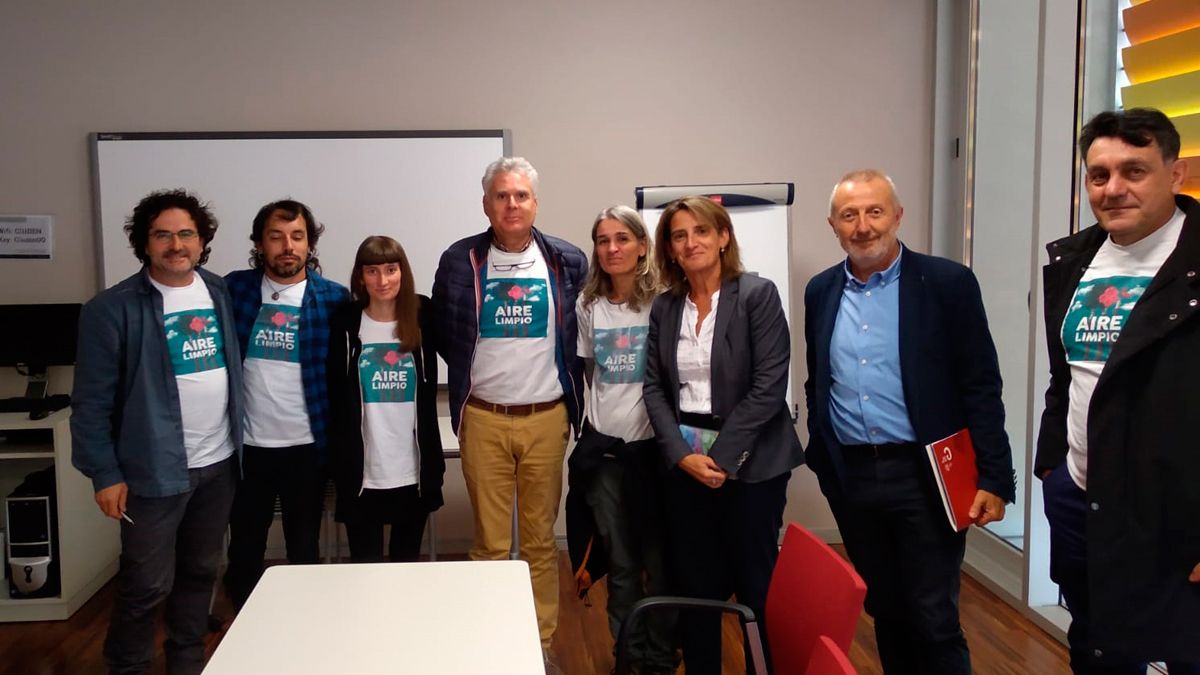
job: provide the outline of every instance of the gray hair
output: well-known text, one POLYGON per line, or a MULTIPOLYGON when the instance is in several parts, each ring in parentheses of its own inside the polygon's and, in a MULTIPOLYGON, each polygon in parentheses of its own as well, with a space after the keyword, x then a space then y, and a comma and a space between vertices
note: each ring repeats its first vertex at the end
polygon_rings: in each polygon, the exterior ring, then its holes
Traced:
POLYGON ((829 215, 834 216, 834 200, 838 187, 847 182, 866 182, 872 180, 884 180, 891 189, 894 206, 899 209, 901 205, 896 186, 892 178, 885 173, 876 169, 858 169, 847 173, 834 185, 829 198, 829 215))
POLYGON ((530 181, 533 195, 537 196, 538 186, 538 172, 524 157, 501 157, 488 165, 481 180, 484 193, 488 192, 496 176, 503 173, 515 173, 523 175, 530 181))

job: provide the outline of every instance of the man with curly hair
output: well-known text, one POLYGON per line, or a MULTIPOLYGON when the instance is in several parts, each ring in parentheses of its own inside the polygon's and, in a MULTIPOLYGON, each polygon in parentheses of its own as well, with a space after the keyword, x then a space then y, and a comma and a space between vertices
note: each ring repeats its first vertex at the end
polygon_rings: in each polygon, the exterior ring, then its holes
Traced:
POLYGON ((86 302, 81 312, 71 420, 73 464, 93 481, 96 502, 106 516, 120 521, 122 549, 116 599, 103 652, 112 673, 149 673, 153 653, 157 608, 165 601, 167 672, 199 673, 203 667, 209 603, 236 483, 241 442, 242 369, 229 296, 222 278, 202 269, 218 225, 209 208, 183 189, 153 193, 139 203, 124 228, 143 269, 86 302))

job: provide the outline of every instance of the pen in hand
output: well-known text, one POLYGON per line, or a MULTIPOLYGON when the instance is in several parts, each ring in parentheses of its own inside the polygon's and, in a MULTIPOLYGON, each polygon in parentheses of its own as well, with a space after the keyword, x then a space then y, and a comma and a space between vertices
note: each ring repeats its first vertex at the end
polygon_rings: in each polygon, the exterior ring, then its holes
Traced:
POLYGON ((122 512, 121 513, 121 518, 126 521, 130 524, 133 525, 134 523, 133 519, 126 514, 128 513, 122 512))

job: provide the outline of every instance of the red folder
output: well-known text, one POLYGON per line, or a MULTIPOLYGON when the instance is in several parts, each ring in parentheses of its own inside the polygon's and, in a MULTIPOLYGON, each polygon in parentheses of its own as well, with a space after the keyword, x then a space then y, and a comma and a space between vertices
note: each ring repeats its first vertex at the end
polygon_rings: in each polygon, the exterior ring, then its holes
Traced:
POLYGON ((978 474, 975 451, 968 430, 964 428, 952 435, 926 446, 927 454, 949 523, 957 531, 964 530, 972 524, 969 512, 978 490, 978 474))

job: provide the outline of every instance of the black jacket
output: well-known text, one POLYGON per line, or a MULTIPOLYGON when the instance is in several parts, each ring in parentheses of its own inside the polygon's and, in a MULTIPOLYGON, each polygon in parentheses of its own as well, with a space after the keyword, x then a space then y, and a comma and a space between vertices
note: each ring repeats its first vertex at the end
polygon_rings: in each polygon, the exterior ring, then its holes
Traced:
MULTIPOLYGON (((338 308, 330 319, 331 333, 327 365, 328 389, 330 397, 331 429, 329 443, 332 472, 337 490, 336 518, 340 521, 354 518, 363 478, 364 447, 362 431, 362 402, 357 361, 362 349, 359 333, 362 307, 349 301, 338 308)), ((432 314, 428 297, 419 296, 422 345, 413 355, 418 378, 416 400, 416 439, 419 452, 419 489, 422 502, 427 510, 434 511, 443 504, 442 491, 445 462, 438 424, 436 402, 437 376, 437 361, 430 321, 432 314)))
MULTIPOLYGON (((1200 408, 1200 202, 1182 195, 1175 201, 1187 216, 1177 245, 1133 309, 1098 380, 1088 408, 1088 509, 1087 534, 1092 643, 1113 660, 1158 659, 1200 663, 1200 584, 1187 582, 1187 576, 1200 559, 1200 444, 1192 424, 1200 408)), ((1099 224, 1048 245, 1050 263, 1044 267, 1045 313, 1051 377, 1038 439, 1035 469, 1037 476, 1062 464, 1067 456, 1067 416, 1071 375, 1061 338, 1061 326, 1081 277, 1107 236, 1099 224)))
POLYGON ((568 552, 579 598, 586 597, 591 587, 608 573, 610 552, 596 530, 594 512, 586 499, 596 472, 603 462, 616 461, 624 465, 621 497, 627 512, 634 516, 629 523, 634 539, 640 541, 647 537, 661 535, 664 517, 662 474, 657 443, 654 438, 627 443, 620 438, 606 435, 595 430, 585 417, 581 435, 568 460, 568 491, 565 505, 568 552))

